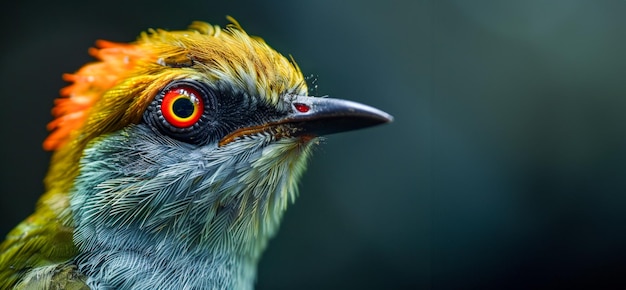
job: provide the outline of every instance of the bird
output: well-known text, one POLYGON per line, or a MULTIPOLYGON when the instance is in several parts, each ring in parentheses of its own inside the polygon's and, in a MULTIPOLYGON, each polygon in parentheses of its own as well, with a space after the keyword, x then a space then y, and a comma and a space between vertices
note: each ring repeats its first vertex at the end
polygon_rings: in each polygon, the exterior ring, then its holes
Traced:
POLYGON ((255 284, 258 262, 270 239, 276 234, 285 210, 298 196, 298 183, 314 150, 326 135, 390 123, 394 117, 378 109, 353 101, 309 94, 307 80, 292 57, 286 57, 271 48, 262 38, 249 35, 234 18, 228 17, 229 23, 222 27, 197 20, 182 30, 150 29, 140 34, 135 41, 127 43, 100 40, 88 51, 96 60, 63 77, 69 84, 61 90, 52 110, 53 119, 47 126, 50 133, 43 143, 44 149, 53 152, 44 183, 45 189, 32 214, 10 231, 0 248, 0 289, 253 289, 255 284))

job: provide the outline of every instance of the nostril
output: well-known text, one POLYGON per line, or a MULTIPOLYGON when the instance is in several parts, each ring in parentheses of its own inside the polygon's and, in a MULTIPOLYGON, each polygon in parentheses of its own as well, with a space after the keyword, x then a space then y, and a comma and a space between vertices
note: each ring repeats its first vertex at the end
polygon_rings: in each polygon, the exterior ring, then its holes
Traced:
POLYGON ((293 104, 296 110, 302 113, 307 113, 310 109, 311 108, 307 105, 302 103, 295 103, 293 104))

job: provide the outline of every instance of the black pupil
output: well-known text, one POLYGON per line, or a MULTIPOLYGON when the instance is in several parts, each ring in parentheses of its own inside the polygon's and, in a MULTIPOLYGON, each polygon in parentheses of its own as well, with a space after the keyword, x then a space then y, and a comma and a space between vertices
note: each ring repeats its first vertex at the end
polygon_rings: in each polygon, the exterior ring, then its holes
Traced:
POLYGON ((172 106, 173 106, 173 111, 175 115, 181 118, 186 118, 192 115, 194 111, 194 105, 190 99, 184 98, 180 98, 176 100, 175 100, 172 106))

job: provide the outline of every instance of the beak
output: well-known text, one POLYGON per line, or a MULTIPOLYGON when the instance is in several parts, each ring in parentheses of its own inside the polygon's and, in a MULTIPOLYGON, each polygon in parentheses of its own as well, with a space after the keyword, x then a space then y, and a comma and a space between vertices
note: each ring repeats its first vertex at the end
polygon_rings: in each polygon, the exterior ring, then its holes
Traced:
POLYGON ((219 142, 219 146, 223 146, 231 142, 240 137, 270 130, 277 128, 290 128, 287 130, 278 130, 274 132, 278 136, 284 137, 289 136, 319 136, 365 128, 391 122, 394 118, 385 112, 369 106, 354 102, 345 100, 321 97, 297 96, 292 96, 289 101, 291 101, 292 111, 285 116, 272 122, 238 129, 223 137, 219 142))
POLYGON ((313 135, 318 136, 354 130, 365 128, 391 122, 394 118, 385 112, 369 106, 354 102, 345 100, 321 97, 295 96, 292 101, 293 112, 287 115, 280 123, 290 123, 293 128, 297 129, 296 135, 313 135))

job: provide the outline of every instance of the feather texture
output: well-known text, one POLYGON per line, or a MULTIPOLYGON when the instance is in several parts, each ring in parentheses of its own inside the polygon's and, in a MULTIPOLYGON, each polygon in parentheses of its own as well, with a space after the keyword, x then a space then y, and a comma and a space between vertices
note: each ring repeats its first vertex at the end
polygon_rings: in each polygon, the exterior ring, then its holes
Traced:
MULTIPOLYGON (((194 22, 186 31, 151 30, 141 34, 135 42, 128 44, 100 41, 88 52, 98 60, 86 65, 75 73, 63 75, 71 84, 62 90, 52 112, 55 118, 47 127, 52 131, 42 146, 54 152, 45 182, 46 191, 39 201, 35 213, 14 229, 0 246, 0 289, 9 288, 37 268, 54 269, 59 265, 74 260, 85 270, 104 261, 122 261, 126 267, 112 275, 112 268, 87 271, 94 275, 106 275, 114 285, 131 285, 119 280, 132 274, 133 267, 149 267, 141 256, 123 256, 118 252, 104 252, 99 255, 79 254, 105 245, 101 238, 113 244, 129 245, 125 238, 143 241, 129 249, 142 245, 161 253, 172 250, 163 242, 156 242, 151 235, 157 235, 168 241, 191 241, 219 249, 230 249, 251 255, 244 264, 253 265, 266 241, 253 245, 240 242, 247 239, 271 236, 276 230, 279 218, 289 196, 294 196, 296 180, 303 168, 309 147, 286 139, 271 144, 279 151, 299 151, 302 155, 285 161, 278 173, 268 164, 277 152, 268 151, 266 146, 272 137, 263 133, 241 142, 234 142, 230 152, 219 148, 215 141, 209 153, 155 133, 142 124, 142 116, 154 98, 165 85, 177 80, 187 79, 209 84, 212 90, 234 94, 247 108, 272 107, 278 112, 288 110, 282 98, 290 94, 306 95, 308 89, 297 65, 273 50, 259 38, 249 36, 235 21, 224 29, 202 22, 194 22), (260 182, 248 179, 271 175, 271 181, 260 182), (140 142, 130 142, 138 132, 144 133, 140 142), (235 194, 243 190, 250 191, 250 195, 235 194), (246 166, 257 168, 246 174, 246 166), (157 156, 149 153, 155 150, 162 150, 157 156), (115 233, 100 229, 119 229, 115 233), (294 181, 283 181, 286 175, 294 181)), ((223 269, 214 267, 215 275, 226 277, 236 262, 228 260, 223 269)), ((241 124, 226 120, 215 134, 223 134, 241 124)), ((191 242, 186 242, 176 253, 183 254, 192 250, 191 242)), ((254 277, 251 266, 243 269, 246 282, 254 277)), ((159 285, 164 278, 155 279, 137 290, 159 285)), ((222 259, 229 251, 214 254, 210 259, 222 259)), ((97 288, 97 279, 90 279, 92 288, 97 288)), ((194 279, 192 274, 173 279, 194 279)), ((202 258, 198 263, 216 263, 202 258)))
POLYGON ((296 194, 297 182, 304 170, 311 143, 302 143, 280 140, 273 142, 269 136, 245 139, 224 147, 211 146, 182 148, 174 147, 158 138, 145 125, 139 124, 95 141, 86 151, 81 168, 87 173, 79 175, 72 206, 77 224, 75 240, 81 251, 78 262, 81 269, 96 281, 107 281, 97 287, 121 289, 146 289, 157 286, 173 290, 179 282, 173 278, 167 278, 174 270, 178 279, 185 279, 188 286, 204 287, 211 281, 213 287, 233 289, 252 287, 258 259, 268 240, 277 230, 280 220, 289 200, 296 194), (154 271, 162 271, 157 280, 152 276, 154 271), (191 275, 199 269, 206 269, 201 275, 191 275), (242 271, 224 270, 225 265, 242 271), (293 156, 284 158, 285 153, 293 156))

